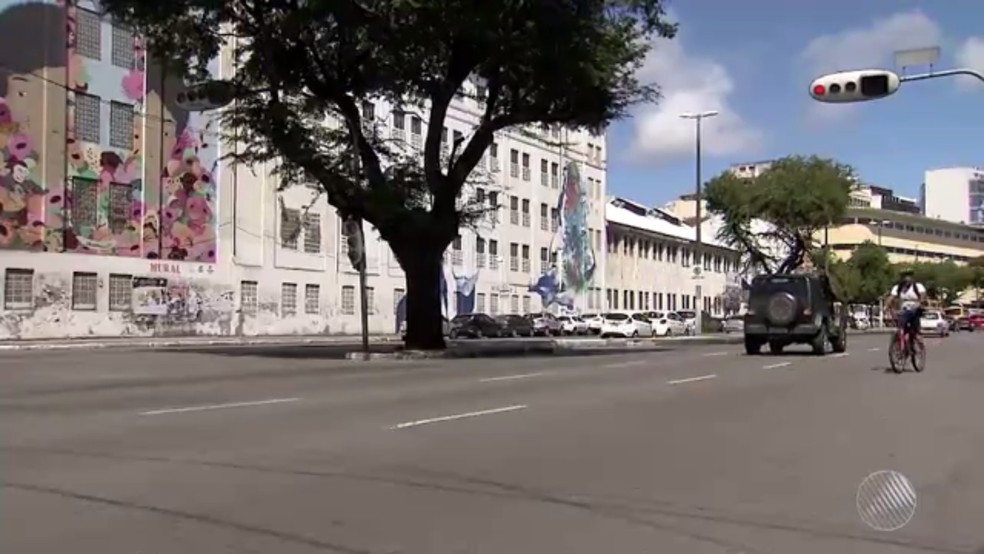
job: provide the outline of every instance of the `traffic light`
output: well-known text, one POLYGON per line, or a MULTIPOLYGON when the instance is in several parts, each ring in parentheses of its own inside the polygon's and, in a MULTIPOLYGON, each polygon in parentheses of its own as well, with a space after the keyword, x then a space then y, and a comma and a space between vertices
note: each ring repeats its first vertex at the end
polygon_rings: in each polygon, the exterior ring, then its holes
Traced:
POLYGON ((359 270, 364 262, 365 254, 363 232, 360 220, 353 218, 347 218, 344 223, 343 232, 347 245, 347 254, 354 269, 359 270))
POLYGON ((885 70, 855 70, 824 75, 814 80, 810 86, 810 94, 815 100, 826 103, 842 103, 868 101, 883 98, 895 93, 901 85, 901 80, 896 73, 885 70))
POLYGON ((178 107, 188 111, 202 111, 215 109, 223 107, 231 103, 234 98, 234 89, 232 84, 227 81, 214 80, 189 86, 178 93, 176 98, 178 107))

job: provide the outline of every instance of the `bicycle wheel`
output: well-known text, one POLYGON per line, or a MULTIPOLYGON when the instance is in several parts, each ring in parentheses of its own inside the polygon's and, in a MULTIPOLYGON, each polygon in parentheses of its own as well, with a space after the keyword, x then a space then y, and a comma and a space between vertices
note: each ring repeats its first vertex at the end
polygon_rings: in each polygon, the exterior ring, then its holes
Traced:
POLYGON ((889 360, 891 369, 896 373, 901 373, 905 370, 906 356, 900 345, 898 340, 893 340, 889 349, 889 360))
POLYGON ((925 369, 926 357, 926 352, 925 345, 921 339, 913 339, 910 349, 913 368, 916 372, 921 372, 925 369))

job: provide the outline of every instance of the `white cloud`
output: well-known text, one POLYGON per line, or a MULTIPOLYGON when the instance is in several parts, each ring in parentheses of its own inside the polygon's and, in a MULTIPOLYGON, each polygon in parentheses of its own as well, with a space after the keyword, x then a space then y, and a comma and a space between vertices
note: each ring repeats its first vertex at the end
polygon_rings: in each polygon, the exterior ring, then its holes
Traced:
MULTIPOLYGON (((811 73, 804 83, 824 73, 855 69, 892 66, 894 52, 899 50, 935 46, 939 44, 942 34, 938 24, 919 10, 894 14, 874 21, 866 26, 846 29, 840 32, 817 37, 810 41, 801 54, 802 60, 811 73)), ((852 115, 856 105, 834 105, 811 102, 807 121, 813 123, 828 123, 841 121, 852 115)), ((806 98, 807 84, 802 87, 806 98)))
POLYGON ((714 110, 719 112, 718 116, 704 120, 702 124, 702 148, 707 155, 726 156, 753 152, 762 146, 763 134, 744 120, 728 101, 734 89, 734 83, 726 68, 713 60, 687 55, 679 38, 673 40, 657 39, 639 75, 642 82, 654 82, 660 86, 662 97, 656 106, 640 106, 634 113, 634 138, 630 156, 649 165, 657 165, 668 161, 693 155, 695 147, 695 125, 693 121, 679 118, 681 113, 714 110))
MULTIPOLYGON (((956 58, 957 66, 973 69, 978 71, 984 73, 984 38, 976 37, 970 37, 964 42, 957 51, 956 58)), ((980 90, 984 83, 977 79, 972 77, 958 77, 958 85, 962 88, 980 90)))

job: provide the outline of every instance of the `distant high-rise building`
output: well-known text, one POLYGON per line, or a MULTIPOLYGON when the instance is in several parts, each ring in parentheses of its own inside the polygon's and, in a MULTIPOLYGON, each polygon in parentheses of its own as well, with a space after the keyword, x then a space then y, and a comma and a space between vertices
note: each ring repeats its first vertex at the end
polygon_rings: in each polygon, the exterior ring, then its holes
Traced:
POLYGON ((922 203, 925 216, 972 225, 984 225, 984 168, 964 167, 955 167, 930 170, 925 172, 922 203))

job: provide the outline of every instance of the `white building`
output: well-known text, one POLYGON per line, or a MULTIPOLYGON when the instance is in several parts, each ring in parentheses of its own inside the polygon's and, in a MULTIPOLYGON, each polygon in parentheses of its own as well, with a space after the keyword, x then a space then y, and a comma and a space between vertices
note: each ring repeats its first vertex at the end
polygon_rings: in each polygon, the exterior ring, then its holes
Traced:
POLYGON ((984 168, 955 167, 925 171, 922 197, 924 214, 928 217, 972 225, 984 225, 984 168))
POLYGON ((696 310, 696 285, 701 284, 704 310, 714 315, 723 315, 724 305, 723 296, 727 288, 738 285, 738 253, 724 246, 711 235, 705 233, 702 238, 703 264, 695 259, 696 230, 677 217, 661 209, 648 207, 622 198, 612 198, 606 208, 608 222, 605 307, 614 310, 696 310))
MULTIPOLYGON (((359 332, 358 279, 346 255, 340 219, 315 188, 295 185, 280 194, 268 167, 229 167, 217 161, 226 147, 204 116, 178 112, 170 97, 161 98, 149 83, 134 106, 136 134, 154 142, 119 150, 118 158, 140 160, 141 174, 116 206, 116 175, 103 205, 94 196, 92 226, 70 220, 82 211, 43 208, 64 193, 43 181, 41 170, 28 176, 40 189, 35 193, 25 187, 0 187, 5 207, 25 206, 24 213, 39 220, 39 232, 15 219, 0 219, 0 266, 3 282, 0 300, 0 339, 173 335, 350 334, 359 332), (183 186, 188 167, 202 169, 192 182, 196 201, 183 186), (166 129, 176 118, 184 123, 176 131, 166 129), (184 173, 166 172, 172 162, 184 173), (153 157, 170 151, 170 158, 153 157)), ((494 143, 464 195, 500 208, 473 231, 465 229, 446 254, 446 315, 470 311, 506 313, 565 308, 581 310, 600 306, 604 275, 605 136, 582 132, 537 129, 502 133, 494 143)), ((386 244, 366 228, 370 332, 395 333, 405 286, 403 272, 386 244)), ((87 53, 68 52, 88 71, 90 92, 106 89, 105 98, 94 97, 94 119, 74 122, 111 131, 92 134, 94 143, 82 143, 82 159, 94 163, 114 149, 115 125, 98 106, 123 102, 112 95, 127 70, 113 68, 90 40, 87 53)), ((375 119, 381 132, 405 141, 408 150, 419 149, 426 131, 423 114, 394 113, 386 104, 363 105, 367 119, 375 119)), ((20 132, 39 136, 60 133, 66 103, 60 103, 61 116, 43 117, 50 106, 23 102, 24 118, 15 109, 12 115, 20 132), (31 123, 51 121, 51 131, 31 123)), ((455 102, 446 121, 448 142, 467 136, 478 120, 477 86, 455 102)), ((74 170, 69 149, 53 142, 50 148, 35 153, 34 166, 74 170)), ((35 80, 26 96, 66 93, 53 81, 35 80)), ((103 20, 102 37, 117 36, 103 20)), ((53 79, 67 79, 64 68, 52 71, 53 79)), ((81 9, 69 17, 99 18, 81 9)), ((55 169, 51 181, 62 180, 55 169)))

